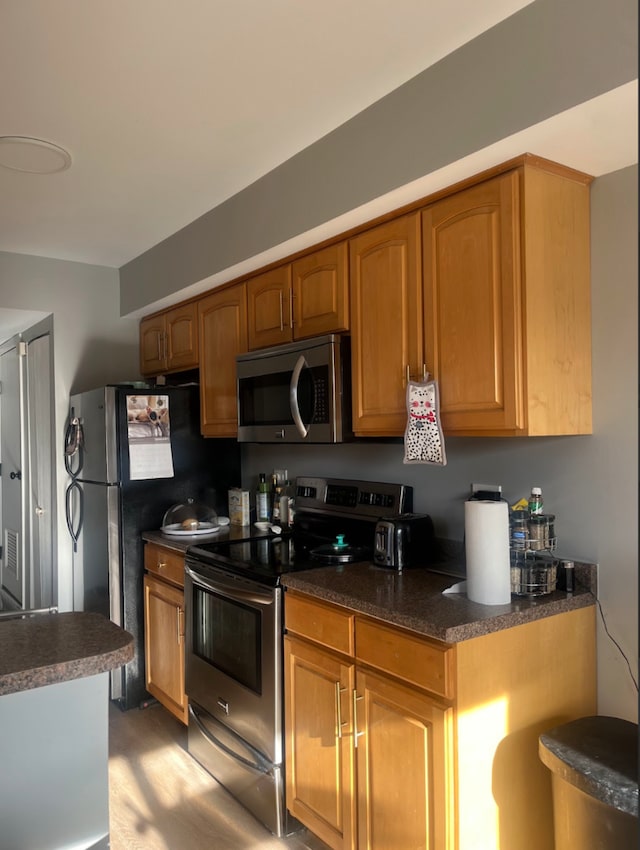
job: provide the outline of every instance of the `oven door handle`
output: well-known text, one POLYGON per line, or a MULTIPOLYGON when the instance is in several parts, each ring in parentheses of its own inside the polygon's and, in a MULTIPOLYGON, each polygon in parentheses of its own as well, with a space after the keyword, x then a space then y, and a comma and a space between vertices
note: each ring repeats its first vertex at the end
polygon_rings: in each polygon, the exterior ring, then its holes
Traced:
MULTIPOLYGON (((256 751, 251 750, 254 760, 247 759, 226 745, 218 738, 203 724, 193 706, 189 704, 189 713, 190 719, 194 721, 203 735, 213 744, 234 760, 253 770, 262 774, 266 774, 270 773, 272 765, 256 751)), ((249 747, 246 743, 244 747, 249 747)))
POLYGON ((232 581, 227 581, 221 576, 213 581, 208 580, 199 572, 194 571, 189 565, 185 565, 185 570, 194 583, 194 584, 202 586, 214 592, 233 600, 240 600, 264 606, 269 605, 273 603, 273 595, 272 591, 266 591, 257 585, 255 590, 243 588, 239 582, 232 581))
POLYGON ((298 398, 298 388, 300 376, 303 368, 308 365, 304 355, 300 355, 293 370, 290 383, 290 395, 289 397, 291 413, 297 430, 302 438, 308 437, 308 430, 303 423, 300 412, 298 398))

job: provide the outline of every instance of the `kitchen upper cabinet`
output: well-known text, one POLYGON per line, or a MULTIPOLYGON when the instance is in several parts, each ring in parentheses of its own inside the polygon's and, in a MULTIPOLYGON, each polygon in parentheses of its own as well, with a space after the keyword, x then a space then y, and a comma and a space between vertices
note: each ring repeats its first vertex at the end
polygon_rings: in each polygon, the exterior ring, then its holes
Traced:
POLYGON ((589 251, 589 179, 583 175, 527 165, 448 196, 427 207, 422 213, 426 369, 438 380, 442 424, 446 434, 492 436, 582 434, 591 433, 591 337, 589 251))
POLYGON ((345 331, 349 329, 348 247, 348 246, 346 241, 323 248, 292 262, 293 321, 293 339, 299 339, 312 337, 328 333, 345 331))
POLYGON ((290 263, 255 276, 247 281, 248 331, 249 350, 276 345, 292 340, 291 264, 290 263))
POLYGON ((187 370, 198 367, 198 342, 197 307, 195 302, 189 302, 156 315, 143 319, 140 324, 140 370, 143 375, 151 376, 167 372, 187 370))
POLYGON ((236 355, 247 351, 247 317, 246 284, 241 284, 209 294, 198 302, 200 345, 200 375, 201 431, 204 436, 217 437, 233 437, 237 435, 237 382, 236 355))
POLYGON ((185 662, 184 651, 185 629, 184 595, 183 586, 184 558, 176 552, 147 542, 144 552, 146 573, 143 578, 145 635, 145 682, 147 690, 178 719, 187 725, 188 701, 185 691, 185 662))
POLYGON ((353 430, 357 436, 391 436, 404 434, 406 423, 406 388, 408 376, 422 378, 423 344, 420 227, 420 213, 413 213, 390 221, 350 239, 350 305, 351 309, 353 430))
POLYGON ((248 338, 250 350, 261 348, 328 333, 346 331, 349 327, 348 282, 348 253, 346 241, 318 250, 290 263, 256 276, 247 281, 248 303, 248 338))

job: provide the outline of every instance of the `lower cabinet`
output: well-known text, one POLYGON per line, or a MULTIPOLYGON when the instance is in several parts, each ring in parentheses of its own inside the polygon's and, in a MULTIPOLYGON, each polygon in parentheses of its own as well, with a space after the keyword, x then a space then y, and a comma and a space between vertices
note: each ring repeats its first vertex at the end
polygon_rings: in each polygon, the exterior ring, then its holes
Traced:
POLYGON ((285 707, 287 806, 293 815, 334 850, 554 850, 551 781, 538 756, 538 734, 562 721, 595 713, 595 619, 593 607, 575 610, 453 644, 442 643, 289 589, 285 597, 285 707))
POLYGON ((147 690, 166 708, 184 724, 188 723, 188 702, 185 690, 185 666, 184 645, 185 635, 184 592, 179 583, 182 579, 182 572, 179 568, 180 562, 184 564, 183 557, 172 551, 147 543, 145 547, 145 566, 148 570, 144 576, 145 666, 145 681, 147 690), (164 569, 169 580, 158 577, 164 569))
MULTIPOLYGON (((285 636, 285 713, 287 772, 287 804, 292 814, 335 850, 362 848, 369 850, 403 850, 446 847, 452 785, 449 767, 453 758, 447 750, 450 741, 453 710, 449 701, 411 688, 360 663, 289 634, 285 636)), ((399 650, 388 642, 394 632, 383 626, 347 617, 335 622, 336 610, 287 594, 285 614, 292 626, 313 640, 340 644, 340 629, 355 629, 356 643, 362 626, 361 641, 365 657, 379 645, 383 648, 377 662, 384 668, 386 653, 399 650)), ((440 650, 436 650, 436 665, 440 665, 440 650)))
POLYGON ((354 703, 354 732, 357 742, 357 775, 358 847, 385 850, 389 848, 444 848, 452 846, 446 842, 451 833, 448 827, 452 812, 448 811, 450 796, 453 789, 451 778, 452 752, 450 748, 453 708, 419 691, 402 686, 390 678, 362 670, 357 670, 354 703))
POLYGON ((355 848, 355 755, 352 744, 353 713, 352 695, 355 683, 355 665, 331 653, 289 636, 285 636, 286 701, 285 710, 287 781, 287 805, 292 814, 332 848, 355 848))

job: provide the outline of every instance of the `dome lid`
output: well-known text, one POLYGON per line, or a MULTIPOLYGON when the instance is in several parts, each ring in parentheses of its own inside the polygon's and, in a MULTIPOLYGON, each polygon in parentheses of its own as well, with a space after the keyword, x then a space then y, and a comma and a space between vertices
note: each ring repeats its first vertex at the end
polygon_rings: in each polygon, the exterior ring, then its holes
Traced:
POLYGON ((210 533, 218 529, 218 518, 214 509, 209 506, 188 497, 186 502, 172 505, 165 513, 162 523, 162 531, 166 533, 180 533, 185 534, 210 533))

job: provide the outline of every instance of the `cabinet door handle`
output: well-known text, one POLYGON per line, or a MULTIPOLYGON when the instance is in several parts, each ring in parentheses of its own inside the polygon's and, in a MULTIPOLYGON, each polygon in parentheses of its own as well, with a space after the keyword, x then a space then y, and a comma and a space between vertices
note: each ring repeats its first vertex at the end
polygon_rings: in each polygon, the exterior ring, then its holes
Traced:
POLYGON ((163 334, 159 332, 157 335, 157 352, 158 360, 161 361, 162 359, 162 340, 163 334))
POLYGON ((348 689, 340 687, 340 682, 336 680, 335 685, 336 711, 337 725, 336 735, 339 740, 343 737, 342 730, 343 727, 348 725, 346 721, 342 721, 341 708, 341 694, 345 692, 348 689))
POLYGON ((281 290, 279 294, 280 314, 280 330, 283 331, 284 329, 284 320, 283 297, 283 293, 281 290))
POLYGON ((354 741, 354 747, 357 748, 358 746, 358 738, 364 734, 364 732, 358 732, 357 715, 357 702, 364 699, 363 695, 358 697, 356 689, 353 689, 352 693, 353 711, 353 719, 354 741))
MULTIPOLYGON (((422 365, 422 374, 421 379, 424 383, 427 379, 428 373, 426 369, 426 365, 424 362, 422 365)), ((411 379, 411 375, 409 365, 408 363, 406 366, 406 384, 408 385, 411 379)))
POLYGON ((166 567, 166 562, 157 562, 157 568, 159 571, 166 567))
POLYGON ((289 292, 289 312, 290 326, 293 330, 294 324, 294 309, 293 300, 295 296, 293 292, 289 292))
POLYGON ((183 620, 184 614, 183 609, 178 605, 176 608, 177 616, 176 620, 177 624, 177 643, 181 644, 182 640, 184 637, 184 629, 180 627, 183 620))

